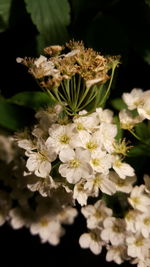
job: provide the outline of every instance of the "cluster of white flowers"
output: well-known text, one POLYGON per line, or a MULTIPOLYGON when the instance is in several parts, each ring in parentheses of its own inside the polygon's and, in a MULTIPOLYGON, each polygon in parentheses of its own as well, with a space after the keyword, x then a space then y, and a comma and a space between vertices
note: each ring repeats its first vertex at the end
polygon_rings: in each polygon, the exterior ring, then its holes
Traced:
MULTIPOLYGON (((99 254, 101 251, 103 246, 105 246, 107 250, 106 259, 108 261, 114 261, 118 264, 120 264, 125 260, 129 260, 133 263, 137 263, 137 267, 149 267, 150 261, 150 192, 146 185, 140 185, 133 188, 128 198, 128 203, 131 205, 132 209, 130 208, 123 218, 118 218, 114 217, 112 209, 108 208, 103 200, 99 200, 93 205, 87 205, 81 209, 82 213, 87 221, 87 227, 90 232, 82 234, 79 240, 80 246, 83 248, 89 248, 95 254, 99 254)), ((144 179, 146 183, 150 181, 150 177, 145 174, 144 179)))
MULTIPOLYGON (((81 248, 89 248, 95 254, 99 254, 104 246, 107 250, 106 261, 115 261, 119 265, 125 260, 128 260, 133 263, 137 263, 138 267, 150 267, 150 176, 144 175, 144 184, 138 185, 134 185, 137 179, 133 168, 129 163, 125 162, 125 157, 128 151, 128 146, 124 139, 118 141, 116 137, 118 130, 111 110, 98 108, 93 113, 89 113, 85 110, 81 111, 76 116, 69 118, 64 112, 63 108, 59 104, 55 106, 40 110, 36 114, 37 123, 31 131, 26 129, 22 132, 16 134, 15 138, 0 136, 0 141, 1 145, 0 152, 1 178, 2 188, 0 192, 0 226, 6 221, 10 222, 11 226, 15 229, 25 226, 29 228, 32 234, 39 234, 42 242, 48 242, 53 245, 57 245, 65 231, 61 224, 72 224, 77 215, 77 211, 74 207, 77 201, 82 206, 81 211, 87 221, 88 232, 81 235, 79 241, 81 248), (120 194, 121 198, 121 204, 124 208, 121 215, 116 215, 112 200, 120 194), (95 204, 89 204, 91 200, 97 198, 95 204), (112 198, 111 205, 108 201, 112 198)), ((150 120, 150 91, 143 92, 141 89, 134 89, 129 93, 123 93, 123 99, 129 110, 123 110, 119 112, 120 124, 123 129, 131 130, 138 123, 146 119, 150 120), (128 112, 137 109, 137 115, 128 112)))
POLYGON ((141 122, 146 119, 150 120, 150 90, 144 91, 141 89, 134 88, 130 93, 123 93, 123 97, 122 95, 123 100, 127 106, 128 110, 124 109, 120 111, 119 116, 122 128, 125 129, 131 130, 135 125, 141 122), (137 110, 137 115, 135 116, 130 112, 134 110, 137 110))
POLYGON ((118 154, 118 147, 121 147, 119 143, 114 139, 117 133, 117 127, 113 122, 113 113, 109 110, 104 110, 101 108, 97 108, 95 112, 89 114, 85 111, 80 112, 78 116, 74 117, 72 122, 65 119, 65 125, 60 119, 61 111, 61 107, 56 106, 54 112, 51 108, 46 111, 39 111, 36 116, 40 120, 32 132, 32 136, 28 138, 21 136, 18 142, 18 146, 26 150, 25 154, 27 158, 26 166, 28 170, 27 175, 36 175, 40 181, 27 185, 32 190, 37 190, 44 195, 48 196, 49 192, 47 189, 60 187, 61 186, 65 188, 67 192, 72 192, 73 198, 78 201, 80 205, 86 205, 87 203, 88 197, 98 197, 100 192, 110 195, 113 195, 116 191, 129 192, 132 190, 132 185, 135 181, 135 175, 134 170, 128 163, 124 162, 121 148, 118 154), (43 187, 45 185, 45 193, 43 187))

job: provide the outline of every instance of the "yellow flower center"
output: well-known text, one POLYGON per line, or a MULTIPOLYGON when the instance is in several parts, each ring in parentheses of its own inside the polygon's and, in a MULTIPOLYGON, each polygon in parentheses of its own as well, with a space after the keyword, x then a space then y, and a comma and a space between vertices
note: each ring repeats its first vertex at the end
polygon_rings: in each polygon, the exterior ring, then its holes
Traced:
POLYGON ((144 224, 148 226, 150 225, 150 217, 148 217, 144 219, 144 224))
POLYGON ((40 223, 40 224, 42 227, 46 227, 48 225, 48 221, 47 218, 41 218, 40 223))
POLYGON ((69 144, 70 138, 66 135, 64 135, 60 137, 60 143, 63 144, 69 144))
POLYGON ((92 151, 93 150, 97 148, 97 144, 92 141, 90 141, 86 144, 86 148, 92 151))
POLYGON ((138 238, 140 239, 138 239, 133 243, 138 247, 139 247, 143 245, 143 238, 138 238))
POLYGON ((100 159, 96 158, 92 159, 92 164, 95 166, 99 166, 100 164, 100 159))
POLYGON ((70 163, 70 167, 73 168, 78 168, 80 164, 79 160, 75 159, 73 160, 71 160, 70 163))

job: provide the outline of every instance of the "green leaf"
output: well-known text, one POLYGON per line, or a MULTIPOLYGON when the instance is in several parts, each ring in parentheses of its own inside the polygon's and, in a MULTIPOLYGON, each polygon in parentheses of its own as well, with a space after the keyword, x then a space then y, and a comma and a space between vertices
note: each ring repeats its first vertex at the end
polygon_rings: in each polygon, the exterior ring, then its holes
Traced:
POLYGON ((139 136, 144 142, 145 143, 146 143, 150 145, 150 127, 148 123, 147 122, 143 122, 138 124, 137 124, 135 128, 135 131, 138 137, 139 136))
POLYGON ((123 138, 123 131, 120 126, 120 122, 118 116, 114 116, 114 122, 116 123, 117 127, 117 134, 115 138, 117 140, 119 140, 123 138))
POLYGON ((139 145, 134 146, 136 147, 131 148, 129 152, 128 153, 128 157, 135 157, 146 156, 150 156, 150 146, 147 146, 143 144, 139 144, 139 145))
POLYGON ((11 8, 12 0, 0 0, 0 32, 2 32, 7 29, 9 22, 10 10, 11 8))
POLYGON ((148 6, 149 5, 150 8, 150 0, 145 0, 145 2, 148 6))
POLYGON ((60 44, 65 42, 68 38, 67 26, 69 25, 70 21, 70 8, 69 4, 67 0, 25 0, 27 10, 31 15, 32 20, 33 22, 36 26, 41 36, 40 37, 40 43, 42 43, 41 48, 43 48, 50 45, 59 43, 60 44))
POLYGON ((121 98, 115 98, 117 99, 113 99, 111 102, 112 107, 115 108, 115 109, 120 111, 120 110, 128 108, 127 107, 127 106, 121 98))
POLYGON ((38 91, 31 92, 25 91, 27 92, 22 92, 15 95, 8 100, 8 102, 9 102, 19 105, 28 107, 32 109, 37 110, 40 108, 45 108, 43 107, 51 106, 55 103, 53 99, 51 99, 49 95, 47 93, 38 91))
POLYGON ((1 126, 10 130, 15 131, 16 131, 25 127, 26 126, 28 126, 33 120, 33 111, 25 108, 24 107, 20 107, 16 105, 9 103, 4 99, 0 99, 0 126, 1 126))

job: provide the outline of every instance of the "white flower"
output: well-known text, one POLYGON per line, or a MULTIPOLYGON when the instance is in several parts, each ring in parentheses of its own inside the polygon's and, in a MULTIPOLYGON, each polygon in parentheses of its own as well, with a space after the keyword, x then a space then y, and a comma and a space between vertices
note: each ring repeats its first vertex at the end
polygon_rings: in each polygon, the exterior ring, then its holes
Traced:
POLYGON ((143 104, 143 93, 144 93, 142 89, 139 89, 135 88, 129 93, 123 93, 123 96, 122 97, 124 101, 127 105, 129 110, 131 110, 135 109, 143 104))
POLYGON ((126 213, 125 217, 126 227, 127 231, 134 233, 136 233, 138 227, 137 227, 142 214, 140 211, 136 210, 130 210, 126 213))
POLYGON ((74 117, 73 121, 77 131, 81 131, 84 130, 90 132, 92 132, 97 126, 99 122, 99 118, 98 120, 97 115, 96 113, 93 113, 89 115, 87 115, 87 111, 81 111, 83 112, 79 112, 79 117, 74 117))
POLYGON ((107 246, 107 248, 106 261, 111 262, 109 261, 113 261, 118 264, 124 263, 122 262, 125 260, 127 252, 126 246, 122 245, 118 245, 120 246, 107 246))
POLYGON ((109 181, 109 176, 105 174, 97 173, 96 174, 88 178, 87 177, 87 182, 85 184, 84 188, 90 192, 90 194, 96 197, 98 197, 99 194, 99 190, 103 191, 102 192, 107 194, 110 195, 114 194, 116 191, 116 189, 114 184, 110 179, 109 181))
POLYGON ((149 210, 145 213, 141 214, 141 216, 139 216, 139 219, 137 225, 137 230, 142 233, 142 234, 145 238, 149 238, 150 234, 150 210, 149 210))
POLYGON ((53 148, 56 153, 58 154, 62 149, 69 148, 73 146, 72 143, 73 140, 75 135, 73 131, 73 124, 64 125, 54 124, 49 128, 49 133, 50 137, 46 140, 46 146, 50 148, 53 148))
POLYGON ((126 177, 125 179, 121 179, 118 175, 118 174, 113 171, 112 170, 109 174, 109 177, 111 181, 115 184, 116 190, 121 192, 130 193, 132 190, 133 186, 132 186, 135 182, 136 181, 136 177, 135 176, 131 177, 126 177))
POLYGON ((99 172, 104 174, 108 174, 110 167, 111 169, 112 163, 112 156, 109 154, 105 152, 107 151, 102 151, 101 149, 98 149, 94 150, 91 154, 91 158, 90 163, 94 171, 99 172))
POLYGON ((133 208, 143 212, 147 212, 148 208, 149 210, 150 202, 150 198, 145 192, 144 194, 145 186, 143 185, 139 185, 141 186, 135 186, 131 192, 130 197, 128 199, 129 202, 133 208))
POLYGON ((86 206, 81 209, 82 214, 84 215, 87 220, 87 226, 89 229, 93 229, 102 227, 103 220, 107 217, 112 215, 112 211, 111 209, 106 207, 105 202, 103 200, 99 200, 93 205, 88 205, 86 206))
POLYGON ((148 193, 150 193, 150 176, 146 174, 145 174, 143 178, 145 183, 145 191, 148 193))
POLYGON ((81 143, 80 147, 81 146, 86 149, 87 149, 91 152, 92 152, 97 149, 100 148, 101 144, 100 138, 97 134, 97 132, 93 133, 95 134, 90 134, 89 132, 85 131, 80 131, 78 135, 78 139, 79 139, 81 143))
POLYGON ((77 148, 75 151, 72 149, 65 149, 61 151, 59 155, 60 159, 60 160, 64 163, 60 165, 59 169, 59 173, 64 177, 66 177, 67 181, 74 184, 78 182, 81 178, 86 178, 90 175, 92 174, 92 169, 88 162, 89 162, 90 156, 90 152, 81 148, 77 148))
POLYGON ((26 152, 26 155, 29 157, 27 161, 26 166, 30 172, 34 172, 36 176, 45 178, 48 176, 49 176, 51 169, 51 162, 55 160, 56 158, 56 153, 51 149, 52 150, 48 150, 41 142, 40 147, 40 148, 38 152, 26 152))
POLYGON ((119 113, 119 117, 122 130, 123 129, 131 130, 135 125, 143 121, 143 117, 142 116, 138 116, 134 117, 133 116, 128 110, 123 109, 123 111, 122 109, 119 113))
POLYGON ((51 176, 47 176, 45 179, 31 175, 29 175, 28 178, 29 178, 27 184, 27 188, 29 188, 32 192, 39 191, 40 194, 44 197, 50 196, 50 193, 51 189, 57 189, 59 187, 59 183, 57 183, 53 180, 51 176))
POLYGON ((34 61, 34 67, 32 68, 32 72, 35 77, 38 78, 38 79, 43 77, 44 76, 50 76, 48 75, 54 76, 59 74, 59 70, 55 69, 54 63, 52 61, 48 61, 46 57, 42 55, 39 58, 34 61))
POLYGON ((113 112, 112 111, 108 109, 104 109, 104 110, 101 108, 96 108, 96 112, 100 121, 100 123, 104 122, 108 123, 112 123, 113 121, 113 112))
POLYGON ((132 234, 128 237, 126 238, 126 242, 128 247, 127 251, 128 255, 135 258, 136 257, 140 259, 144 259, 146 254, 147 254, 147 250, 150 248, 150 244, 149 239, 145 239, 141 234, 142 233, 136 232, 138 233, 132 234))
POLYGON ((107 152, 111 153, 113 150, 113 142, 115 137, 117 133, 117 127, 116 125, 103 122, 102 121, 101 125, 100 125, 98 130, 95 134, 96 137, 97 135, 97 139, 98 137, 100 141, 103 145, 107 152))
POLYGON ((17 207, 12 209, 11 209, 9 213, 10 219, 11 220, 10 223, 13 229, 19 229, 23 227, 24 226, 29 226, 30 224, 30 220, 28 219, 32 216, 29 213, 29 211, 23 211, 21 208, 17 207))
POLYGON ((127 175, 128 176, 135 176, 134 170, 128 163, 122 162, 120 158, 117 155, 115 158, 114 156, 113 168, 119 176, 120 178, 125 179, 127 175))
POLYGON ((48 242, 53 245, 57 245, 59 243, 60 239, 60 238, 64 233, 64 231, 59 222, 59 221, 52 218, 51 215, 43 215, 36 221, 32 223, 30 227, 30 231, 33 235, 38 234, 39 234, 42 241, 42 243, 48 242))
POLYGON ((92 231, 89 233, 85 233, 80 236, 79 243, 81 247, 82 248, 86 248, 84 249, 88 248, 96 255, 100 254, 102 249, 102 246, 104 242, 103 243, 101 239, 100 238, 100 234, 98 230, 96 231, 92 231))
POLYGON ((73 194, 73 199, 76 199, 81 206, 83 206, 87 204, 88 195, 89 195, 87 191, 87 190, 84 189, 84 187, 85 181, 83 180, 79 181, 81 182, 76 183, 75 187, 74 185, 73 194))
POLYGON ((57 216, 57 220, 58 219, 60 223, 66 224, 70 224, 69 225, 73 223, 75 218, 76 217, 78 213, 76 209, 70 206, 65 207, 62 211, 61 210, 57 216))
POLYGON ((147 96, 147 100, 146 98, 143 105, 141 106, 143 107, 140 107, 137 109, 139 114, 143 119, 147 119, 150 120, 150 94, 148 98, 147 96))
POLYGON ((125 235, 125 221, 123 219, 119 219, 114 217, 109 217, 105 219, 103 223, 104 227, 104 228, 101 233, 101 237, 104 241, 108 242, 110 241, 112 245, 118 246, 119 245, 124 243, 125 235))

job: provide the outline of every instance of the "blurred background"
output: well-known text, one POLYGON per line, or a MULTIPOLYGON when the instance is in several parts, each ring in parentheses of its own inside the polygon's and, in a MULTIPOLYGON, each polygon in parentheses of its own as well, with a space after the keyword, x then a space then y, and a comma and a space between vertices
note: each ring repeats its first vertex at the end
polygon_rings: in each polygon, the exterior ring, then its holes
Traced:
MULTIPOLYGON (((43 53, 43 48, 50 45, 57 44, 63 44, 71 39, 78 40, 83 40, 86 47, 91 47, 105 55, 121 55, 121 63, 116 73, 111 94, 111 99, 121 96, 123 92, 129 91, 133 88, 141 88, 145 90, 150 89, 150 0, 62 0, 0 0, 0 57, 1 63, 0 88, 1 98, 7 99, 20 92, 27 91, 36 91, 40 89, 34 80, 28 73, 26 68, 16 62, 16 57, 36 57, 43 53)), ((53 266, 60 266, 60 261, 63 266, 74 266, 78 265, 87 266, 95 265, 100 266, 118 266, 113 263, 105 263, 105 255, 94 256, 91 252, 81 249, 78 244, 78 239, 85 226, 85 222, 83 218, 78 218, 73 226, 66 227, 67 231, 66 236, 62 238, 61 244, 57 247, 53 247, 48 244, 41 244, 39 238, 31 236, 27 229, 14 231, 7 224, 0 228, 1 262, 0 260, 1 267, 6 267, 11 265, 25 267, 42 265, 53 266)), ((2 118, 4 109, 0 109, 0 125, 2 118)), ((24 119, 23 126, 27 126, 29 120, 24 119)), ((30 110, 26 110, 26 116, 30 117, 30 110)), ((126 263, 121 266, 123 267, 131 265, 126 263)))

